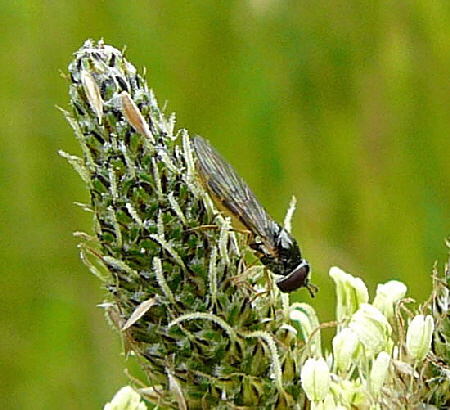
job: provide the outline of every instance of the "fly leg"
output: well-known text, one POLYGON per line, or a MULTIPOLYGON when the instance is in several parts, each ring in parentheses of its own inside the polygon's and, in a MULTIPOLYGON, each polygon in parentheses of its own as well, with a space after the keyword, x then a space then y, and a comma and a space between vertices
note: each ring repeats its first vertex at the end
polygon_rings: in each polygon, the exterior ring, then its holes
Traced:
MULTIPOLYGON (((210 224, 212 225, 201 225, 197 227, 193 228, 190 228, 185 231, 187 233, 198 231, 209 230, 217 230, 221 229, 218 225, 214 225, 210 224)), ((244 235, 252 235, 250 231, 245 229, 241 229, 231 228, 230 231, 235 232, 237 232, 244 235)))
POLYGON ((256 264, 257 260, 254 261, 248 264, 241 258, 240 264, 238 270, 240 273, 230 278, 229 279, 234 286, 244 288, 252 295, 252 301, 260 297, 268 294, 272 288, 272 284, 271 280, 270 275, 267 269, 261 266, 256 264), (260 288, 255 287, 256 282, 260 282, 262 275, 264 276, 264 283, 268 284, 268 287, 266 289, 260 288))

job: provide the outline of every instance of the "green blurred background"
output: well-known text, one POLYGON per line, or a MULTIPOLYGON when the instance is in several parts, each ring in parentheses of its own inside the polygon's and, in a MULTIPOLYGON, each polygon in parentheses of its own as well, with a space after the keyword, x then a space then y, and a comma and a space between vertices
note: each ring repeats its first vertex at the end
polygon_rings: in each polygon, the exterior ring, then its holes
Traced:
MULTIPOLYGON (((0 229, 1 253, 1 399, 6 409, 99 409, 126 381, 123 371, 125 361, 117 335, 109 329, 97 304, 104 298, 99 283, 80 262, 72 230, 91 231, 91 218, 71 203, 89 200, 82 182, 66 162, 56 154, 59 148, 79 155, 80 150, 71 131, 55 105, 67 106, 67 82, 60 77, 58 70, 65 71, 71 57, 87 38, 100 39, 119 48, 128 45, 128 58, 140 69, 147 67, 147 77, 161 104, 168 99, 168 110, 177 112, 178 125, 208 138, 241 173, 274 217, 281 221, 292 194, 299 199, 293 230, 313 268, 313 280, 322 290, 313 302, 322 320, 333 319, 334 291, 327 273, 333 263, 364 279, 373 295, 377 283, 397 278, 407 283, 410 295, 422 302, 429 294, 431 269, 436 260, 441 268, 448 255, 444 240, 450 232, 450 138, 450 2, 419 0, 409 2, 307 1, 259 0, 201 1, 32 1, 2 2, 1 71, 0 229)), ((300 300, 311 301, 305 290, 294 295, 300 300)))

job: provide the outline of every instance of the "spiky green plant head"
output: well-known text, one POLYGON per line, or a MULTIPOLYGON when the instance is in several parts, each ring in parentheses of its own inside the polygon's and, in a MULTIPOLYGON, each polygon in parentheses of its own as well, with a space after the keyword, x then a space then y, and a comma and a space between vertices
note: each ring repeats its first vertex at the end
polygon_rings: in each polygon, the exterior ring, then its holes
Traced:
POLYGON ((288 321, 286 299, 273 285, 269 275, 255 260, 247 249, 248 237, 233 230, 229 219, 218 212, 199 180, 195 168, 196 159, 187 130, 175 130, 175 116, 164 114, 143 78, 118 50, 101 42, 86 41, 69 66, 71 109, 66 115, 82 148, 83 158, 65 155, 86 182, 92 203, 83 207, 93 212, 95 237, 80 243, 82 258, 92 271, 103 280, 108 294, 105 304, 110 320, 122 335, 127 351, 135 353, 148 378, 147 398, 170 409, 186 405, 191 409, 236 406, 286 409, 302 399, 299 370, 301 340, 291 335, 294 329, 285 326, 288 321))

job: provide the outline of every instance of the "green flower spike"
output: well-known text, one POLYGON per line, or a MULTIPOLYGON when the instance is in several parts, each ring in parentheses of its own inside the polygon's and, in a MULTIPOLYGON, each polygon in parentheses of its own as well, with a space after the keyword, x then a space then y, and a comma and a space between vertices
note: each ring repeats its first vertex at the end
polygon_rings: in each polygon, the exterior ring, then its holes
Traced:
POLYGON ((79 233, 84 242, 80 244, 82 260, 102 281, 107 292, 106 308, 110 321, 120 332, 127 350, 135 354, 148 379, 141 394, 151 402, 167 409, 187 408, 192 409, 252 408, 287 409, 304 400, 300 382, 300 339, 293 335, 285 296, 280 295, 266 269, 259 265, 248 267, 246 261, 255 259, 247 249, 248 238, 232 229, 230 221, 217 211, 198 179, 191 139, 185 130, 175 131, 175 116, 163 113, 145 81, 119 51, 101 42, 86 41, 69 66, 70 111, 65 114, 82 148, 82 158, 62 153, 80 175, 90 191, 90 204, 82 206, 93 213, 95 238, 79 233))

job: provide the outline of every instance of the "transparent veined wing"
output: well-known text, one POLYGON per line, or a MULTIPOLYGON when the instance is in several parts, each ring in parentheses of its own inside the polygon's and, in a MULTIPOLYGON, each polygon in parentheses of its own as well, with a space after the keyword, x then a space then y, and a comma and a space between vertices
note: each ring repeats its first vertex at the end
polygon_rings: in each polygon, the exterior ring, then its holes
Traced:
POLYGON ((234 169, 215 149, 209 142, 199 136, 195 136, 193 140, 194 149, 197 157, 197 169, 203 183, 212 195, 214 200, 219 202, 224 207, 247 228, 254 234, 258 235, 270 253, 277 255, 277 245, 276 241, 280 228, 278 224, 271 218, 243 179, 238 175, 234 169))

